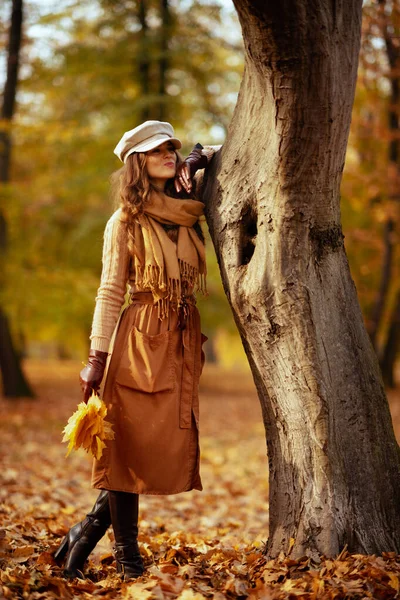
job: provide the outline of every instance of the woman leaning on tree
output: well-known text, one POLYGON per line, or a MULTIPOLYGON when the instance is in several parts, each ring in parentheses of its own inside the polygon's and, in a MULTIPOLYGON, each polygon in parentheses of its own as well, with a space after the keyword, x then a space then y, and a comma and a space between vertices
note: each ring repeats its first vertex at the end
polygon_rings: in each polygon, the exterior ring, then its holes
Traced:
POLYGON ((199 413, 198 384, 204 361, 202 345, 206 338, 201 333, 199 316, 194 291, 198 289, 204 292, 206 271, 204 239, 200 224, 203 214, 203 204, 195 199, 192 178, 197 170, 206 167, 214 151, 198 144, 184 162, 176 151, 182 146, 169 122, 147 121, 123 135, 114 151, 125 165, 118 171, 120 207, 112 216, 105 227, 101 281, 97 296, 91 335, 91 347, 87 364, 79 375, 85 403, 93 391, 98 391, 106 369, 103 397, 116 438, 108 441, 102 457, 93 464, 92 485, 101 491, 94 506, 85 519, 72 527, 54 555, 59 561, 64 560, 64 572, 67 577, 82 577, 85 560, 112 523, 114 532, 117 569, 125 580, 141 576, 144 568, 138 545, 138 503, 140 494, 173 494, 202 488, 199 470, 199 413), (129 304, 118 319, 129 284, 129 304))

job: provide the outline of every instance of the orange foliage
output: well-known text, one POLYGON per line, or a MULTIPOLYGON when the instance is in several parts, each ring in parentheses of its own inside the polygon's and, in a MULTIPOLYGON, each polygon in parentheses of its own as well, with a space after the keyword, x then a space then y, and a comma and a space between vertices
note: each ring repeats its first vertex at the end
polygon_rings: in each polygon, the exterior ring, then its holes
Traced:
MULTIPOLYGON (((139 545, 147 571, 139 580, 122 584, 116 573, 112 549, 113 536, 111 528, 91 556, 85 571, 87 580, 66 581, 52 555, 70 526, 84 517, 97 494, 89 489, 91 462, 82 451, 75 452, 66 461, 59 434, 60 425, 69 415, 80 392, 76 381, 80 366, 79 362, 47 363, 29 361, 27 369, 39 395, 39 401, 1 402, 0 434, 3 444, 0 451, 2 484, 0 490, 0 597, 31 600, 80 599, 99 597, 106 599, 161 600, 245 599, 276 600, 292 599, 319 600, 369 598, 387 600, 398 597, 400 570, 400 557, 389 553, 379 556, 350 555, 346 550, 333 560, 318 556, 297 558, 292 556, 293 539, 276 559, 270 561, 263 553, 268 532, 268 489, 265 438, 260 409, 251 375, 237 372, 224 372, 207 364, 201 380, 201 467, 204 490, 169 496, 140 496, 139 545)), ((400 414, 393 412, 398 430, 400 414)), ((399 402, 392 396, 392 407, 399 402)))

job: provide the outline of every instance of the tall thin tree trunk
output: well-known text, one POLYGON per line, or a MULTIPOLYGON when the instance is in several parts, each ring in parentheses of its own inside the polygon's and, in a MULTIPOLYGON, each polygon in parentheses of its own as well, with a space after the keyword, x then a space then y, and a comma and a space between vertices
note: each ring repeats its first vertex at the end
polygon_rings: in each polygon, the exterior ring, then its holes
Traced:
POLYGON ((32 391, 22 371, 20 357, 15 350, 11 336, 9 322, 0 306, 0 363, 2 367, 2 373, 3 393, 6 398, 29 397, 33 397, 32 391))
MULTIPOLYGON (((390 190, 389 196, 398 203, 400 203, 400 195, 399 182, 400 178, 399 159, 399 123, 400 79, 398 75, 398 69, 400 65, 400 51, 393 39, 394 31, 393 24, 395 20, 385 10, 388 0, 378 0, 381 7, 382 34, 385 41, 386 52, 391 70, 391 74, 389 79, 391 88, 390 104, 388 112, 388 125, 391 136, 388 150, 389 166, 389 173, 392 174, 394 189, 390 190)), ((398 325, 398 317, 397 308, 395 306, 381 356, 381 366, 385 381, 392 387, 395 381, 394 372, 396 357, 396 352, 399 347, 399 343, 400 329, 398 325)), ((381 289, 385 286, 385 278, 388 282, 392 279, 393 263, 393 235, 396 225, 390 216, 386 223, 386 231, 392 223, 392 229, 389 239, 385 236, 385 259, 388 259, 383 270, 381 289)), ((381 300, 381 311, 375 328, 378 329, 386 302, 389 288, 389 283, 386 287, 384 296, 381 300)), ((390 8, 393 13, 399 10, 394 2, 390 8)), ((398 14, 396 20, 398 23, 398 14)))
MULTIPOLYGON (((15 109, 16 91, 17 87, 23 16, 22 9, 22 0, 12 0, 12 8, 7 57, 7 71, 1 112, 0 137, 0 193, 4 200, 4 194, 1 190, 10 181, 11 141, 10 128, 15 109)), ((23 375, 20 358, 15 349, 11 334, 9 322, 2 308, 0 306, 0 364, 4 397, 34 396, 27 381, 23 375)), ((0 249, 2 261, 6 261, 7 237, 7 224, 4 212, 0 208, 0 249)), ((4 279, 0 285, 4 285, 4 279)), ((5 269, 1 269, 2 274, 5 269)))
POLYGON ((245 45, 245 72, 226 143, 214 159, 203 185, 207 217, 225 288, 255 380, 263 413, 269 456, 270 516, 268 554, 274 556, 294 539, 293 555, 320 553, 333 556, 347 543, 350 550, 369 554, 386 550, 400 551, 400 456, 375 354, 364 326, 343 243, 340 216, 339 192, 348 137, 357 70, 361 22, 361 0, 332 1, 326 0, 267 2, 260 0, 234 0, 242 28, 245 45))
POLYGON ((16 93, 18 80, 19 60, 22 32, 22 0, 13 0, 12 4, 7 57, 7 74, 4 89, 1 113, 1 118, 3 122, 0 129, 0 183, 7 183, 9 180, 10 165, 11 155, 11 146, 10 127, 15 109, 16 93))
POLYGON ((390 319, 390 323, 385 346, 381 361, 381 368, 384 381, 387 386, 393 388, 396 386, 395 375, 395 366, 400 344, 400 292, 398 292, 393 310, 390 319))
POLYGON ((139 22, 141 26, 139 41, 139 52, 137 57, 138 65, 137 65, 141 95, 140 101, 142 106, 141 113, 141 118, 143 122, 150 118, 150 61, 149 51, 150 49, 149 38, 149 29, 147 21, 147 0, 141 0, 138 4, 138 10, 139 22))
POLYGON ((160 47, 159 70, 159 120, 163 121, 166 117, 166 104, 165 102, 167 94, 166 89, 167 77, 169 66, 168 45, 170 37, 171 23, 171 17, 168 0, 160 0, 161 29, 160 30, 160 47))
POLYGON ((381 280, 377 297, 371 316, 368 331, 372 343, 376 351, 378 351, 377 344, 377 337, 387 300, 388 293, 392 277, 393 265, 394 243, 394 236, 395 224, 392 218, 388 218, 384 225, 383 241, 384 251, 382 261, 381 280))

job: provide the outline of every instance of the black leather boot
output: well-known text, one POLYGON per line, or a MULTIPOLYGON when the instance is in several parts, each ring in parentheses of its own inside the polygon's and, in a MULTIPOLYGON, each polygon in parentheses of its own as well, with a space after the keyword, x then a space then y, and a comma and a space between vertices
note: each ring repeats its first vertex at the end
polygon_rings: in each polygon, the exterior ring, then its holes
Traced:
POLYGON ((109 498, 111 517, 115 540, 115 552, 117 567, 117 572, 121 573, 124 581, 138 577, 144 573, 144 567, 138 545, 138 510, 139 498, 138 494, 114 491, 109 491, 109 498))
POLYGON ((73 578, 77 577, 84 578, 83 571, 84 564, 89 555, 106 532, 111 523, 111 518, 109 505, 108 490, 102 490, 99 495, 93 507, 84 520, 78 523, 71 528, 61 543, 54 556, 55 560, 61 562, 65 557, 64 574, 66 578, 73 578))

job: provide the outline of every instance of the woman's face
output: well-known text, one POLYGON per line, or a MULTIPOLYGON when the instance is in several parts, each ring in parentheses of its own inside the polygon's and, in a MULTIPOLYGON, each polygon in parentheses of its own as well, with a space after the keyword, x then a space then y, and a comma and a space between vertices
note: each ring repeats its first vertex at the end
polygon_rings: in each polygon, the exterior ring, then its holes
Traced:
POLYGON ((173 144, 167 141, 146 153, 146 166, 149 178, 158 188, 164 190, 165 184, 167 180, 174 177, 176 173, 177 156, 173 144))

